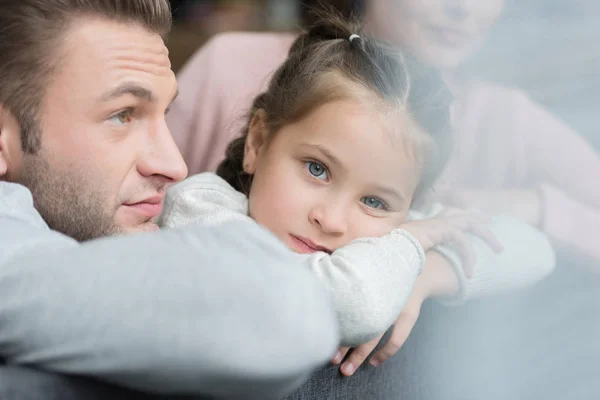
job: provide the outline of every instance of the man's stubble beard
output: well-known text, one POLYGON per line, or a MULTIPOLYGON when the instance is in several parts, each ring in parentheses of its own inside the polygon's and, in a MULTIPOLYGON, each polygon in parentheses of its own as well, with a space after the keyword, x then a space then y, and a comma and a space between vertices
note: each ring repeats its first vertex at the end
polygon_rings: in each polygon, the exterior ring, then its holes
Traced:
POLYGON ((32 193, 35 207, 51 229, 58 231, 81 242, 101 237, 119 234, 122 230, 115 224, 114 219, 115 210, 110 210, 102 200, 110 197, 103 192, 101 186, 94 184, 94 178, 84 171, 53 168, 41 151, 33 155, 28 153, 24 156, 22 169, 17 182, 29 188, 32 193))

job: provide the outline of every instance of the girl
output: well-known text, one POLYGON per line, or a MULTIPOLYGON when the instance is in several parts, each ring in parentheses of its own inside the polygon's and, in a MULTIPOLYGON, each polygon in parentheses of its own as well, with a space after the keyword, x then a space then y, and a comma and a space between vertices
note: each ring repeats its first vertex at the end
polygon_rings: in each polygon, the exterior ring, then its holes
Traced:
MULTIPOLYGON (((213 224, 235 219, 252 219, 270 230, 293 251, 305 254, 307 264, 331 290, 336 307, 343 345, 359 345, 385 331, 403 308, 425 261, 425 252, 434 249, 448 257, 461 281, 461 293, 467 289, 466 278, 472 268, 474 257, 461 232, 471 232, 484 239, 497 251, 499 246, 480 215, 454 212, 424 221, 406 221, 425 216, 409 209, 421 199, 442 170, 449 150, 449 106, 451 99, 435 75, 421 68, 417 70, 411 61, 387 46, 367 38, 355 28, 334 17, 322 17, 310 31, 296 40, 285 63, 276 72, 266 92, 256 98, 243 136, 231 143, 216 175, 207 173, 194 176, 169 189, 160 223, 168 228, 195 222, 213 224)), ((512 278, 525 285, 549 273, 553 266, 553 254, 543 236, 523 225, 518 225, 530 252, 517 245, 497 257, 484 243, 478 243, 478 263, 487 261, 492 270, 516 257, 523 258, 530 269, 522 269, 512 278)), ((440 275, 441 287, 452 293, 454 275, 445 281, 440 275)), ((481 277, 487 271, 478 265, 481 277)))

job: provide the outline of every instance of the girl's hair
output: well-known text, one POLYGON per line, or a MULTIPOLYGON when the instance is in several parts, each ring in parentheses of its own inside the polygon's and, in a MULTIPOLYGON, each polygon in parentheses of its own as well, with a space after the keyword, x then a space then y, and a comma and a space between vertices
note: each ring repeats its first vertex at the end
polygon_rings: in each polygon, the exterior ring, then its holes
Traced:
POLYGON ((252 117, 261 109, 264 113, 269 134, 274 134, 284 126, 298 121, 322 105, 335 100, 352 98, 357 89, 372 96, 373 105, 386 112, 407 113, 426 134, 418 133, 411 142, 414 154, 421 166, 421 178, 414 197, 418 197, 431 187, 444 168, 451 150, 450 109, 452 97, 440 77, 434 70, 417 64, 415 60, 391 46, 364 36, 358 23, 346 20, 334 11, 317 10, 315 14, 315 22, 309 30, 298 37, 292 46, 287 59, 277 70, 271 80, 267 90, 254 100, 247 125, 241 137, 234 140, 228 146, 225 160, 218 166, 217 173, 237 190, 249 195, 252 176, 244 172, 243 162, 245 145, 252 117))

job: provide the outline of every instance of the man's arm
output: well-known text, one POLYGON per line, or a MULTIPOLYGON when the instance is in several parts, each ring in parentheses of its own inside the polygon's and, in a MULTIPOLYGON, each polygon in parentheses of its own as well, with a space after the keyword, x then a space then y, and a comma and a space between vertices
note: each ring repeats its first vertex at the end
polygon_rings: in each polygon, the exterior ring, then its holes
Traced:
POLYGON ((133 388, 161 393, 190 394, 251 398, 280 397, 300 384, 312 370, 329 359, 338 343, 335 317, 326 290, 272 237, 257 226, 234 223, 211 229, 195 227, 92 241, 81 245, 40 225, 28 191, 20 186, 0 182, 0 353, 8 362, 35 366, 52 371, 88 375, 133 388))

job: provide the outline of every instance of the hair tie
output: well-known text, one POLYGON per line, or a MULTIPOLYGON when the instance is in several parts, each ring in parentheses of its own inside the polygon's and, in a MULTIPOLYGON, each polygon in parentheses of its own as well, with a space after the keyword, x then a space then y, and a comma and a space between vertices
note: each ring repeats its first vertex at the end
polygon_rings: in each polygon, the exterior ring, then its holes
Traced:
POLYGON ((357 34, 351 34, 349 38, 349 42, 352 43, 353 41, 354 40, 358 38, 359 40, 360 38, 361 37, 357 34))

